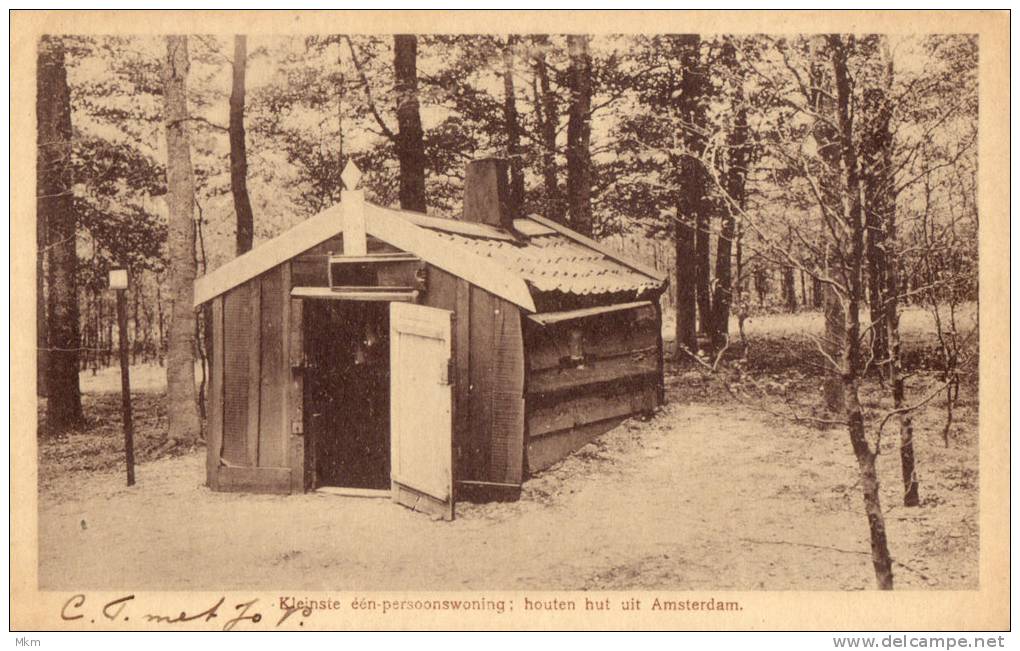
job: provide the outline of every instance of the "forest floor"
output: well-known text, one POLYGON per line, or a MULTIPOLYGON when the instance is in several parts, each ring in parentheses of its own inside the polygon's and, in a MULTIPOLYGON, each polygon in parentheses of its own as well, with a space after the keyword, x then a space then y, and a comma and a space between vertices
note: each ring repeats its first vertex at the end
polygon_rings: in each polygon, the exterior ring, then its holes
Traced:
MULTIPOLYGON (((690 368, 667 372, 667 405, 649 421, 630 420, 526 483, 518 503, 458 504, 455 522, 436 522, 380 499, 346 498, 323 494, 268 496, 214 493, 204 487, 204 453, 196 450, 138 464, 136 487, 123 487, 116 393, 85 390, 86 410, 104 424, 61 439, 43 438, 40 448, 40 586, 44 589, 577 589, 870 589, 875 585, 856 469, 845 428, 792 421, 789 414, 816 416, 819 390, 812 343, 802 334, 818 315, 775 318, 791 328, 763 328, 770 316, 756 320, 749 359, 718 378, 690 368)), ((978 581, 978 474, 977 393, 974 379, 963 384, 947 448, 942 441, 943 403, 937 398, 915 414, 915 432, 922 505, 913 509, 900 506, 897 432, 886 431, 878 466, 897 587, 913 589, 974 589, 978 581)), ((923 396, 935 383, 929 337, 920 316, 904 335, 916 372, 906 382, 910 396, 923 396)), ((166 415, 158 388, 135 398, 141 439, 156 438, 166 415)), ((878 382, 869 382, 862 397, 873 421, 889 405, 878 382)))

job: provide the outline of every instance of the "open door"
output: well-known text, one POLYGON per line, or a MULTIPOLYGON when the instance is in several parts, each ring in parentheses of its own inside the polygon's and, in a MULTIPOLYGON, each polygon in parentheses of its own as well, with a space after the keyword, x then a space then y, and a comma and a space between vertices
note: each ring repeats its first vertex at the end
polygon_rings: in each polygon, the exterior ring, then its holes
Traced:
POLYGON ((390 348, 391 380, 390 414, 392 499, 410 509, 453 520, 452 431, 453 427, 451 378, 450 373, 452 312, 415 304, 394 302, 390 304, 390 348))

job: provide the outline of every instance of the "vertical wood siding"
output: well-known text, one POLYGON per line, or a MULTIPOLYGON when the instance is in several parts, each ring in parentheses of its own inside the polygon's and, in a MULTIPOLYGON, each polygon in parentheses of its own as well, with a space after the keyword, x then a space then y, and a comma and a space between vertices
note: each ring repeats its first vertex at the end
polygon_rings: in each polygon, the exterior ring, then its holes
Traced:
POLYGON ((524 414, 524 354, 519 311, 517 307, 476 287, 471 287, 469 303, 470 325, 470 381, 469 430, 472 438, 468 445, 470 480, 503 484, 520 484, 523 478, 524 414))
POLYGON ((493 337, 495 344, 492 368, 492 435, 490 471, 494 482, 521 483, 523 476, 524 432, 524 381, 525 377, 524 360, 524 347, 519 309, 508 302, 496 299, 493 314, 493 337))
POLYGON ((221 348, 223 375, 223 426, 222 457, 229 465, 242 466, 247 465, 246 436, 248 424, 249 352, 253 331, 249 309, 251 284, 244 284, 227 292, 223 297, 222 343, 221 348))
POLYGON ((288 347, 291 322, 289 263, 276 267, 232 290, 214 301, 214 344, 211 392, 213 397, 210 425, 220 432, 220 440, 209 453, 210 484, 219 490, 243 490, 263 492, 289 492, 296 483, 291 476, 293 448, 290 425, 291 367, 288 347))
POLYGON ((247 395, 248 403, 245 436, 246 466, 257 467, 259 454, 259 430, 261 399, 260 393, 261 377, 261 293, 262 285, 260 276, 245 283, 249 287, 248 310, 246 317, 248 332, 248 340, 243 344, 248 356, 247 378, 248 384, 247 395))
POLYGON ((428 273, 428 289, 424 302, 428 305, 454 311, 454 344, 453 361, 455 369, 454 414, 454 444, 455 480, 501 484, 520 484, 523 477, 524 433, 524 355, 520 313, 517 307, 442 270, 430 266, 428 273))
POLYGON ((288 357, 289 361, 287 372, 290 379, 287 401, 288 411, 286 417, 285 432, 291 432, 289 457, 291 472, 291 492, 300 492, 312 486, 306 481, 305 464, 305 435, 303 418, 304 406, 303 390, 304 380, 303 301, 299 299, 289 299, 288 357))
POLYGON ((206 465, 208 486, 214 490, 218 490, 217 475, 223 443, 224 406, 223 393, 223 378, 224 374, 223 355, 223 296, 215 298, 212 303, 212 344, 210 369, 211 375, 208 390, 207 455, 206 465))
POLYGON ((260 315, 261 329, 260 384, 258 434, 258 467, 284 467, 288 465, 288 432, 283 428, 287 380, 285 357, 284 320, 285 303, 289 303, 289 291, 284 291, 285 264, 266 272, 261 278, 262 295, 260 315))

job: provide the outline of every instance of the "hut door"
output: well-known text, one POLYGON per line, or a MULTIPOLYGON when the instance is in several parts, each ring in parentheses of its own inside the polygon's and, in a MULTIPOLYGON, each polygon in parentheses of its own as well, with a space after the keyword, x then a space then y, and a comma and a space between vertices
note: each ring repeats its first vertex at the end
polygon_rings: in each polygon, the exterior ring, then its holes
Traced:
POLYGON ((453 518, 452 466, 452 392, 450 372, 452 315, 450 311, 415 304, 394 302, 390 304, 391 422, 391 475, 393 500, 412 509, 449 519, 453 518))

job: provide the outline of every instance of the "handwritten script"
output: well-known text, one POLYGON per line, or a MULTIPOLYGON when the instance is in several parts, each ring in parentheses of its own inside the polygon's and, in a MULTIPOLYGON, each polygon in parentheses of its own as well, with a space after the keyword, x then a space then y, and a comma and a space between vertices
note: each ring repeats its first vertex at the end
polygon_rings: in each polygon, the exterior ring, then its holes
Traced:
POLYGON ((90 604, 85 594, 75 594, 67 600, 61 608, 60 615, 62 620, 93 624, 117 623, 130 627, 132 621, 150 624, 169 626, 206 623, 222 619, 222 630, 229 631, 239 628, 251 629, 265 627, 276 628, 291 620, 290 624, 304 625, 304 620, 310 617, 314 611, 311 607, 290 605, 281 601, 279 610, 273 609, 273 618, 267 619, 257 599, 227 605, 226 597, 221 597, 203 609, 183 610, 177 613, 152 612, 137 601, 133 593, 96 605, 90 604))

